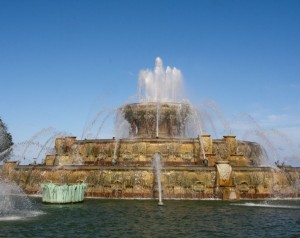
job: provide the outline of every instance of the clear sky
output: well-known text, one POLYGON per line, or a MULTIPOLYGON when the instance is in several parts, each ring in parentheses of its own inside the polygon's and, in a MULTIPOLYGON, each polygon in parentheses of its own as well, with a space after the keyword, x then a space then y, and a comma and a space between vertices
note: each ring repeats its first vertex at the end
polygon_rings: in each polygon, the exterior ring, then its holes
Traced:
MULTIPOLYGON (((75 135, 80 139, 88 125, 92 122, 100 111, 116 108, 129 101, 137 92, 137 83, 140 70, 148 68, 153 69, 157 55, 162 58, 164 65, 178 68, 182 72, 188 99, 195 105, 199 105, 206 101, 216 104, 230 125, 231 131, 241 137, 254 131, 262 132, 280 140, 276 148, 288 144, 299 163, 300 129, 300 0, 277 1, 257 0, 246 1, 240 0, 191 0, 187 1, 165 0, 161 1, 121 0, 98 1, 86 0, 19 0, 0 0, 0 116, 6 124, 16 144, 28 140, 49 127, 75 135)), ((113 132, 103 130, 103 136, 113 136, 113 132)))

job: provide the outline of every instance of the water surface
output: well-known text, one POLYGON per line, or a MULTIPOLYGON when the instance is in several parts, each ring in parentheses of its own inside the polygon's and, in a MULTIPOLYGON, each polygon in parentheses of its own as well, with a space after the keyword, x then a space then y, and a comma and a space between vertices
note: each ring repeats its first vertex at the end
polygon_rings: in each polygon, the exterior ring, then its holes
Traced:
POLYGON ((40 198, 30 198, 34 204, 32 209, 27 216, 20 217, 0 218, 0 237, 186 237, 292 237, 300 237, 300 200, 243 201, 237 202, 229 202, 209 200, 202 201, 164 200, 164 206, 157 206, 157 200, 119 200, 85 199, 84 203, 64 205, 47 205, 42 203, 40 198))

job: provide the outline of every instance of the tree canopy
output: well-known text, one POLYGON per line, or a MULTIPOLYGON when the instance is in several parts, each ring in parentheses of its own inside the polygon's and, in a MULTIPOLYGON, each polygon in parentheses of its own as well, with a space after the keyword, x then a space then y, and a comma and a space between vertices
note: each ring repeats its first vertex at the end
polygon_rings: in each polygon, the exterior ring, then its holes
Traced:
POLYGON ((0 161, 1 161, 9 157, 11 151, 11 147, 13 144, 12 137, 10 133, 8 132, 6 124, 3 122, 1 118, 0 119, 0 161))

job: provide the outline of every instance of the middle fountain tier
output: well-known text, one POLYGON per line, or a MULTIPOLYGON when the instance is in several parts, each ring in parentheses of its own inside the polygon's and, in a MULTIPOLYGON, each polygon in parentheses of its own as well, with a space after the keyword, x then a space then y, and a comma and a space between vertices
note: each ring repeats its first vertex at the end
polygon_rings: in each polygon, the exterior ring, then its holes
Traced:
POLYGON ((120 108, 120 111, 123 115, 125 119, 130 125, 130 136, 136 138, 153 138, 157 137, 164 138, 182 138, 187 137, 187 122, 192 116, 194 111, 191 105, 186 103, 166 102, 161 103, 159 102, 145 102, 143 103, 139 103, 127 104, 120 108))

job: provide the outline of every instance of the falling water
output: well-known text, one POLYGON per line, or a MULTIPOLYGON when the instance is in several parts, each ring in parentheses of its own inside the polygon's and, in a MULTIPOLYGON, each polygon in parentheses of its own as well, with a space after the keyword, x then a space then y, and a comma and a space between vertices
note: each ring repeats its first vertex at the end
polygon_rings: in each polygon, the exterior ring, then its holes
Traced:
POLYGON ((130 125, 124 118, 124 113, 121 109, 117 111, 115 121, 115 140, 114 151, 113 156, 112 163, 114 166, 117 162, 117 152, 121 138, 127 138, 129 137, 130 125))
POLYGON ((22 142, 16 143, 12 146, 12 153, 9 160, 14 160, 19 161, 20 164, 34 163, 38 162, 39 164, 46 154, 53 154, 53 145, 57 137, 63 137, 69 134, 69 133, 58 131, 51 127, 45 128, 38 132, 28 140, 22 142))
POLYGON ((111 116, 115 114, 115 110, 113 110, 107 114, 101 123, 101 125, 99 127, 95 138, 99 138, 99 135, 105 123, 111 116))
POLYGON ((90 122, 88 122, 83 131, 81 137, 81 139, 92 139, 99 138, 102 131, 104 125, 108 120, 111 116, 115 114, 115 109, 110 108, 106 108, 104 109, 99 111, 90 122), (97 131, 97 133, 96 134, 92 133, 94 132, 97 131))
POLYGON ((280 159, 280 155, 278 150, 276 147, 276 143, 273 142, 272 139, 275 136, 269 136, 268 134, 268 130, 262 127, 257 123, 253 117, 245 113, 240 114, 244 120, 244 124, 248 124, 249 129, 245 130, 244 130, 242 138, 245 140, 250 140, 254 137, 256 142, 257 142, 262 146, 265 151, 264 155, 261 159, 261 166, 271 166, 274 162, 275 161, 279 161, 280 159))
POLYGON ((188 119, 186 123, 188 127, 191 131, 189 134, 192 136, 195 136, 191 134, 195 133, 199 136, 199 142, 201 150, 202 156, 203 154, 203 159, 206 160, 206 156, 205 154, 203 138, 200 136, 198 135, 202 135, 203 133, 202 125, 201 120, 199 113, 197 109, 191 105, 190 106, 191 111, 188 118, 188 119))
POLYGON ((275 139, 275 143, 279 144, 278 146, 278 150, 280 153, 282 160, 283 160, 282 163, 286 163, 295 162, 299 161, 300 157, 299 152, 299 150, 297 150, 297 145, 292 142, 291 138, 289 138, 289 136, 281 132, 276 129, 271 129, 269 132, 270 136, 269 134, 270 137, 275 139))
POLYGON ((153 167, 154 167, 157 178, 157 182, 159 195, 159 200, 158 204, 159 206, 163 205, 162 199, 162 195, 161 180, 161 176, 160 178, 161 172, 161 166, 160 155, 157 153, 154 154, 153 167))
MULTIPOLYGON (((213 115, 215 115, 218 120, 216 120, 220 122, 222 127, 225 132, 225 134, 231 134, 231 129, 230 125, 228 121, 225 117, 222 111, 217 104, 217 103, 211 100, 206 100, 201 103, 205 106, 205 107, 212 111, 213 115)), ((208 121, 212 124, 213 129, 215 127, 214 123, 212 121, 208 121)), ((203 111, 205 111, 207 110, 203 108, 203 111)), ((201 112, 202 114, 202 109, 201 112)), ((208 114, 208 111, 207 112, 208 114)))
POLYGON ((27 151, 31 146, 37 139, 42 137, 42 136, 51 134, 56 133, 54 128, 51 127, 45 128, 41 130, 35 134, 27 141, 26 142, 28 143, 23 143, 27 145, 26 146, 22 154, 22 158, 23 156, 24 158, 27 151))

